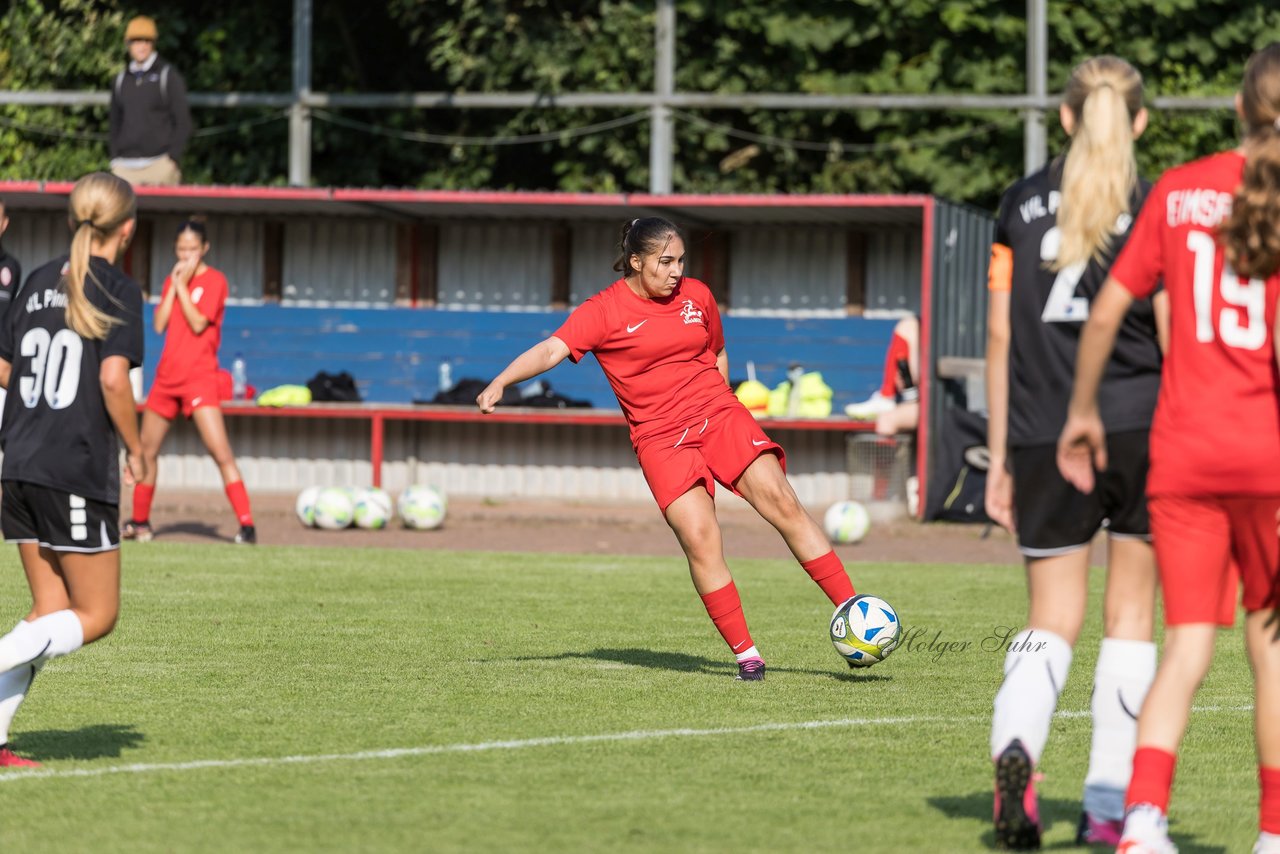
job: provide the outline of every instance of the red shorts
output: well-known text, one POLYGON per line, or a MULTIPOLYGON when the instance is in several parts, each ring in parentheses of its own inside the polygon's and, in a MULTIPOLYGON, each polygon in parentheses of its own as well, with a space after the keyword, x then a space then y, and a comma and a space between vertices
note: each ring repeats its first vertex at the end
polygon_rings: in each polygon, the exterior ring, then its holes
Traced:
POLYGON ((1161 495, 1149 498, 1152 533, 1162 583, 1166 624, 1215 623, 1229 627, 1233 622, 1236 597, 1241 580, 1244 588, 1243 603, 1247 613, 1280 606, 1277 576, 1280 565, 1280 539, 1277 535, 1277 512, 1280 508, 1280 496, 1210 496, 1196 497, 1161 495))
POLYGON ((173 420, 181 410, 181 414, 189 419, 196 408, 220 405, 218 379, 214 373, 204 377, 192 377, 179 384, 173 384, 162 381, 157 382, 148 393, 146 408, 154 412, 167 420, 173 420))
POLYGON ((733 484, 760 454, 769 453, 776 455, 785 473, 785 455, 781 446, 769 439, 754 417, 742 406, 733 406, 717 411, 706 418, 645 439, 636 452, 647 482, 662 512, 675 500, 701 482, 713 497, 717 480, 736 494, 733 484))

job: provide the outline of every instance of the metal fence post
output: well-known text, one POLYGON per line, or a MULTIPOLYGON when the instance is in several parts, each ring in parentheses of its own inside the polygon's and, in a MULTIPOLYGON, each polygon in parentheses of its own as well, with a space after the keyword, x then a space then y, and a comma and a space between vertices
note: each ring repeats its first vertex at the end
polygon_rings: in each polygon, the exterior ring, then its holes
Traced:
POLYGON ((674 94, 675 58, 675 33, 676 13, 674 0, 656 0, 655 36, 654 93, 658 100, 650 109, 651 123, 650 168, 650 192, 656 194, 669 194, 673 190, 674 128, 670 106, 664 99, 674 94))
MULTIPOLYGON (((1026 70, 1028 95, 1042 102, 1047 92, 1047 25, 1046 0, 1027 0, 1026 70)), ((1025 174, 1030 174, 1041 168, 1047 159, 1047 143, 1045 125, 1045 111, 1041 108, 1027 109, 1024 115, 1024 160, 1025 174)))
POLYGON ((311 120, 309 108, 304 99, 310 95, 311 75, 312 18, 313 12, 312 0, 294 0, 293 67, 293 99, 289 114, 289 184, 295 186, 309 186, 311 179, 311 120))

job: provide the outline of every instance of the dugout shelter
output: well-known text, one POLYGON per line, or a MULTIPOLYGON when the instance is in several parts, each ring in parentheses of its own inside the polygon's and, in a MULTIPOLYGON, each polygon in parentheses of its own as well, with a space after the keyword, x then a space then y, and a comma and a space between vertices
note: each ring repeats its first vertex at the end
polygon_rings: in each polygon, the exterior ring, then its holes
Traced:
MULTIPOLYGON (((945 408, 964 402, 943 391, 938 360, 981 357, 985 333, 985 278, 993 221, 984 212, 926 195, 679 195, 181 186, 139 188, 139 228, 123 264, 155 302, 173 261, 172 244, 178 223, 195 212, 207 217, 212 265, 225 272, 231 286, 220 354, 224 366, 243 353, 251 382, 260 390, 284 383, 302 383, 319 371, 350 371, 366 403, 270 411, 231 403, 225 410, 244 477, 254 491, 293 491, 311 484, 379 484, 394 490, 413 482, 437 483, 454 495, 581 499, 648 498, 614 399, 597 366, 563 364, 544 377, 556 392, 592 404, 584 410, 500 410, 496 416, 414 404, 434 397, 443 377, 489 379, 517 354, 556 329, 572 307, 610 283, 620 225, 638 216, 661 215, 684 227, 689 238, 687 274, 707 281, 721 305, 733 380, 746 379, 748 360, 769 387, 783 380, 792 362, 821 372, 835 393, 832 419, 779 418, 765 425, 788 450, 789 473, 803 501, 817 505, 850 496, 849 439, 866 428, 841 416, 844 404, 866 397, 879 386, 885 348, 897 318, 913 312, 921 317, 922 421, 915 448, 923 508, 928 502, 931 448, 945 408)), ((0 182, 11 224, 4 243, 28 271, 67 249, 65 211, 70 182, 0 182)), ((191 429, 175 429, 161 458, 166 488, 216 488, 218 475, 191 429)), ((146 377, 153 375, 163 341, 148 328, 146 377)))

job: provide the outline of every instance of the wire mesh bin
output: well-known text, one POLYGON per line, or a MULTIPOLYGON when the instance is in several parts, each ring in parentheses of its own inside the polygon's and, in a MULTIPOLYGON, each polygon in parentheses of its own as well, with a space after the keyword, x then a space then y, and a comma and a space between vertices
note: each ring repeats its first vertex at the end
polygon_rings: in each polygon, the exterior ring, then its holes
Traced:
POLYGON ((905 516, 909 511, 909 482, 915 473, 915 444, 913 435, 905 434, 889 437, 866 433, 851 433, 847 439, 847 463, 850 485, 850 498, 864 504, 873 520, 883 520, 905 516))

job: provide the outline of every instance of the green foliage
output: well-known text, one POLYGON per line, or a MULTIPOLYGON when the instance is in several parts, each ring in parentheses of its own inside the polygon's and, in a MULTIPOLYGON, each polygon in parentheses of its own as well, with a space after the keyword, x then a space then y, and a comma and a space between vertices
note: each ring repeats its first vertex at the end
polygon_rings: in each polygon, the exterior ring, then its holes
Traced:
MULTIPOLYGON (((1026 90, 1023 5, 989 0, 749 0, 677 0, 677 91, 848 93, 1018 93, 1026 90)), ((333 0, 315 5, 312 89, 319 91, 435 91, 640 92, 652 90, 654 0, 392 0, 384 6, 333 0)), ((695 110, 677 113, 675 187, 685 192, 932 192, 989 207, 1022 170, 1022 116, 1009 112, 695 110)), ((508 146, 416 141, 421 133, 483 139, 561 132, 629 115, 627 109, 530 110, 344 110, 338 117, 377 126, 379 133, 333 124, 318 116, 314 124, 313 171, 317 184, 618 191, 644 190, 648 184, 648 121, 584 137, 566 133, 554 141, 508 146)), ((122 7, 118 0, 14 0, 0 20, 0 87, 15 88, 103 89, 124 59, 119 40, 124 18, 138 10, 158 15, 161 52, 178 64, 193 91, 287 91, 291 88, 292 2, 280 0, 220 7, 214 16, 204 0, 173 0, 160 11, 122 7)), ((1280 7, 1227 0, 1089 0, 1049 4, 1050 90, 1061 87, 1073 64, 1105 51, 1127 57, 1143 71, 1150 95, 1230 94, 1236 86, 1248 53, 1280 35, 1280 7)), ((287 170, 287 126, 279 111, 200 109, 194 115, 205 134, 193 140, 184 170, 188 180, 227 183, 281 183, 287 170)), ((105 133, 105 110, 7 107, 0 112, 0 176, 65 178, 104 164, 105 148, 98 139, 44 137, 29 128, 43 125, 79 136, 105 133)), ((1146 175, 1231 144, 1237 132, 1229 112, 1155 112, 1139 153, 1146 175)), ((1062 135, 1049 115, 1050 139, 1060 147, 1062 135)))

